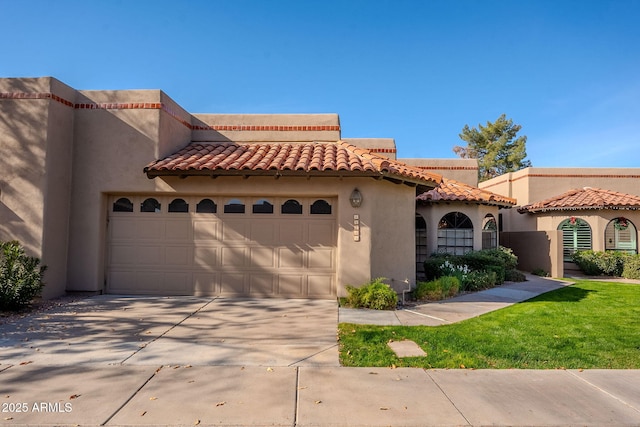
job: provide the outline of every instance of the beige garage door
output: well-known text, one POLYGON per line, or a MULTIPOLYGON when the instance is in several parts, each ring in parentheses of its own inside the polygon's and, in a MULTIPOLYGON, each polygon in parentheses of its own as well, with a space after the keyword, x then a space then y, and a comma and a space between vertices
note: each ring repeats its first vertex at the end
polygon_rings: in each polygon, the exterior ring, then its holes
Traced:
POLYGON ((328 198, 164 197, 118 196, 109 200, 107 279, 107 291, 111 293, 172 295, 222 295, 311 298, 331 298, 336 296, 335 267, 337 229, 334 199, 328 198))

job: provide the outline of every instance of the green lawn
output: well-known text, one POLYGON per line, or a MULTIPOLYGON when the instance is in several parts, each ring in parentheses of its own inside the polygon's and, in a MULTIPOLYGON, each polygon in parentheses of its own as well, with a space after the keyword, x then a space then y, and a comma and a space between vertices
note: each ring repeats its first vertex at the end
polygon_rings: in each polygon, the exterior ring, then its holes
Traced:
POLYGON ((380 366, 439 368, 528 368, 532 369, 587 368, 640 369, 640 285, 587 281, 579 281, 574 285, 541 295, 533 299, 459 323, 435 327, 419 326, 377 326, 346 324, 339 324, 340 358, 342 365, 367 367, 380 366), (387 344, 390 340, 398 341, 404 339, 414 340, 427 353, 427 357, 397 358, 387 344))

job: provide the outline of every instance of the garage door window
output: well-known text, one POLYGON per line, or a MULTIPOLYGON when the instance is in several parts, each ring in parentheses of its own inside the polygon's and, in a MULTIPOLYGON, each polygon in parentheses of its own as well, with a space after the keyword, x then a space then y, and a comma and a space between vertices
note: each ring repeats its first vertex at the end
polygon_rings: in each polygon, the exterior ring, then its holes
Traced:
POLYGON ((161 210, 161 205, 156 199, 152 198, 148 198, 141 203, 141 207, 140 211, 143 212, 159 213, 161 210))
POLYGON ((290 199, 283 203, 281 207, 281 213, 284 214, 302 214, 302 205, 296 200, 290 199))
POLYGON ((189 206, 187 202, 183 199, 174 199, 169 205, 168 211, 171 213, 181 212, 179 213, 189 212, 189 206))
POLYGON ((229 213, 233 214, 240 213, 245 213, 245 206, 241 200, 237 199, 231 199, 224 207, 224 213, 229 213))
POLYGON ((310 213, 313 214, 331 214, 331 206, 327 201, 323 200, 317 200, 311 205, 310 209, 310 213))
POLYGON ((252 210, 253 214, 272 214, 274 210, 273 209, 273 205, 269 201, 265 199, 261 199, 253 205, 252 210))
POLYGON ((209 199, 203 199, 197 204, 196 209, 196 213, 216 213, 217 211, 217 206, 213 200, 209 199))
POLYGON ((113 205, 113 212, 133 212, 133 204, 129 199, 125 198, 119 198, 113 205))

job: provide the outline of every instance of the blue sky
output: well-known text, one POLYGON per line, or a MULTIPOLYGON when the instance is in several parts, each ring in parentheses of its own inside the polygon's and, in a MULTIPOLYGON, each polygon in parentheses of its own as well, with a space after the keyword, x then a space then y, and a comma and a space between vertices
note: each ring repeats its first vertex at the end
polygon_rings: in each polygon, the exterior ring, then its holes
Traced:
POLYGON ((617 167, 640 167, 640 0, 527 1, 415 0, 255 0, 197 1, 89 0, 0 0, 2 55, 0 70, 1 77, 53 76, 77 89, 162 89, 188 111, 196 113, 339 113, 343 137, 374 137, 395 138, 399 157, 455 158, 452 147, 463 143, 458 136, 465 123, 473 127, 496 119, 503 113, 523 127, 519 135, 526 135, 528 158, 534 166, 617 167))

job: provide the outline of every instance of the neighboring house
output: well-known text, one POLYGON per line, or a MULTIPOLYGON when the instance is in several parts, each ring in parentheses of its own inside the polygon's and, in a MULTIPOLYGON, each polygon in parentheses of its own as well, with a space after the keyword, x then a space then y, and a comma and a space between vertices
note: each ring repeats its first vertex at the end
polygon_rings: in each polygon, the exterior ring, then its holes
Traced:
MULTIPOLYGON (((160 90, 87 91, 74 89, 53 78, 0 78, 0 240, 17 239, 47 266, 45 298, 72 291, 141 294, 232 295, 276 297, 331 298, 345 294, 346 284, 358 285, 383 276, 398 292, 416 280, 416 198, 444 182, 440 174, 395 160, 396 148, 393 139, 343 139, 337 114, 264 115, 190 114, 160 90)), ((439 219, 435 215, 426 229, 436 231, 439 219)), ((472 247, 481 247, 477 237, 472 247)))
POLYGON ((517 199, 519 207, 506 213, 503 222, 503 242, 514 249, 520 257, 525 269, 543 268, 554 276, 562 276, 565 268, 572 270, 576 268, 571 261, 571 256, 576 250, 621 251, 638 254, 638 235, 637 226, 640 222, 640 168, 539 168, 531 167, 480 183, 480 187, 517 199))

